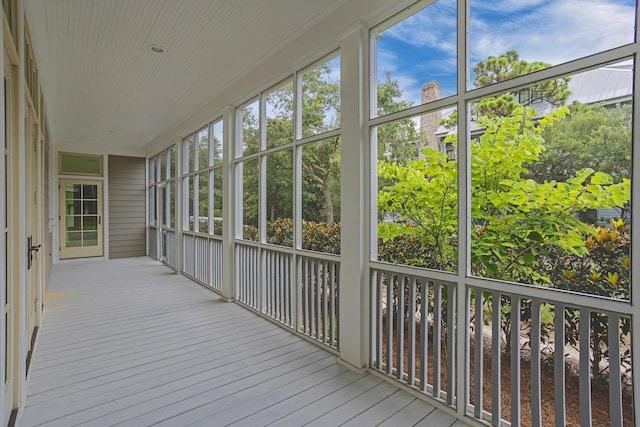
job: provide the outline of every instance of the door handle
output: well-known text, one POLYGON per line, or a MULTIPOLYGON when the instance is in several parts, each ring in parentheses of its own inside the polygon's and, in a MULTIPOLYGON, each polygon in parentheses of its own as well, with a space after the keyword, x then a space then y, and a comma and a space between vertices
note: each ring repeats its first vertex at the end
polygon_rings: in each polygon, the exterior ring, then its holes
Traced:
POLYGON ((28 251, 27 258, 27 268, 28 270, 32 267, 33 263, 33 251, 38 252, 42 245, 40 244, 36 246, 33 245, 33 240, 32 236, 29 236, 27 240, 27 247, 28 251))

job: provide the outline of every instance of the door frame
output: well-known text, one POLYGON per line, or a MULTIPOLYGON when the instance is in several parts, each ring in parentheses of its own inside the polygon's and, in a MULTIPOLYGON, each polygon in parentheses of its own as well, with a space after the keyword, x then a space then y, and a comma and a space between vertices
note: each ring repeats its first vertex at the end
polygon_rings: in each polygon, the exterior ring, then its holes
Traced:
POLYGON ((27 219, 26 223, 27 241, 27 250, 26 293, 27 309, 25 327, 27 341, 26 370, 28 374, 37 328, 41 321, 44 292, 44 272, 41 253, 44 253, 43 242, 44 230, 43 191, 44 184, 43 177, 43 159, 42 140, 39 133, 39 127, 36 112, 30 103, 25 100, 26 110, 24 123, 25 129, 25 141, 27 145, 27 172, 26 176, 27 192, 27 219))
POLYGON ((2 154, 6 157, 6 172, 2 173, 3 184, 6 190, 2 208, 2 216, 6 215, 6 226, 3 230, 2 249, 5 253, 2 266, 6 289, 2 289, 2 316, 8 321, 0 333, 2 337, 2 360, 0 377, 3 411, 0 411, 7 417, 0 422, 6 423, 13 411, 18 405, 20 384, 19 377, 19 334, 20 328, 18 272, 19 259, 16 257, 18 244, 17 240, 18 232, 14 222, 18 212, 19 198, 16 188, 19 181, 16 169, 17 149, 16 145, 15 122, 17 104, 16 91, 16 68, 12 65, 5 48, 4 53, 4 75, 3 85, 4 121, 2 150, 8 150, 2 154), (9 299, 5 302, 5 295, 9 299))
POLYGON ((96 257, 103 257, 105 244, 104 233, 104 181, 101 179, 91 179, 87 177, 79 177, 75 178, 59 178, 58 182, 59 232, 59 260, 96 257), (67 230, 66 221, 66 199, 65 184, 76 184, 97 185, 98 230, 97 231, 98 244, 95 251, 87 251, 87 247, 75 247, 67 248, 65 235, 67 230))

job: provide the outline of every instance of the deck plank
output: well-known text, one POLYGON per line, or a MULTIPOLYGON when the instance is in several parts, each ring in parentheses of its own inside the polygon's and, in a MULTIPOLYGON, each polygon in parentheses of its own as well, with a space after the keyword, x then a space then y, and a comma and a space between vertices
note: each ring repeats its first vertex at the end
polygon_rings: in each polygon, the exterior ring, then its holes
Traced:
POLYGON ((306 425, 438 425, 439 421, 450 425, 456 420, 371 373, 356 374, 339 365, 334 355, 237 305, 224 302, 212 292, 152 260, 144 257, 106 261, 55 264, 47 294, 45 317, 40 330, 28 383, 27 401, 19 426, 95 426, 200 425, 207 426, 306 425))

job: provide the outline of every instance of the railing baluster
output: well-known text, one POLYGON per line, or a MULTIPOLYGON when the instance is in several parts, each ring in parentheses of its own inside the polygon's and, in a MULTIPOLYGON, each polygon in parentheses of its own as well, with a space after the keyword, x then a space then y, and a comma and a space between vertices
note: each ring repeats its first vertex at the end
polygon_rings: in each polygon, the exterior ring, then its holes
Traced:
POLYGON ((311 262, 308 258, 306 261, 306 265, 305 280, 306 280, 305 287, 306 296, 305 301, 305 327, 306 333, 310 336, 312 336, 312 309, 312 279, 313 275, 311 262))
POLYGON ((239 273, 235 283, 236 289, 236 296, 240 301, 244 302, 244 297, 242 288, 242 284, 244 279, 244 275, 246 272, 246 270, 243 257, 244 257, 243 249, 241 245, 236 245, 236 269, 239 273))
POLYGON ((555 394, 554 398, 555 404, 555 423, 559 426, 564 426, 566 421, 565 384, 565 362, 564 358, 565 342, 565 305, 559 303, 555 305, 554 316, 554 386, 555 394))
POLYGON ((447 368, 447 402, 450 406, 454 404, 455 370, 455 347, 454 343, 455 337, 455 303, 456 301, 454 287, 452 284, 446 284, 447 290, 447 329, 446 334, 447 356, 446 360, 447 368))
POLYGON ((623 426, 622 395, 621 369, 620 346, 620 315, 613 313, 608 313, 608 326, 609 368, 609 393, 610 415, 610 421, 612 426, 623 426))
POLYGON ((492 425, 496 426, 500 426, 501 418, 501 351, 501 295, 499 292, 492 292, 492 346, 491 350, 492 358, 492 420, 492 425))
POLYGON ((387 355, 386 362, 386 370, 387 374, 391 374, 392 370, 393 360, 393 311, 392 307, 393 301, 393 274, 391 273, 385 272, 386 282, 387 303, 386 312, 387 329, 386 340, 387 355))
POLYGON ((579 338, 580 342, 580 359, 579 363, 580 367, 579 379, 580 399, 580 423, 581 427, 591 427, 592 423, 591 390, 591 377, 590 354, 590 311, 585 308, 581 308, 580 313, 579 338))
POLYGON ((339 287, 340 285, 339 281, 340 273, 340 265, 336 261, 335 266, 335 278, 336 282, 334 292, 335 290, 335 301, 334 305, 335 317, 335 325, 336 344, 335 348, 339 349, 340 345, 340 326, 339 317, 340 303, 339 305, 340 291, 339 287))
POLYGON ((432 393, 435 398, 440 398, 441 384, 441 351, 442 329, 442 287, 441 283, 434 283, 434 295, 433 326, 433 361, 434 367, 433 388, 432 393))
POLYGON ((429 358, 428 355, 429 340, 428 331, 428 312, 429 282, 426 280, 422 280, 421 291, 421 307, 420 330, 420 359, 421 363, 420 372, 420 389, 423 391, 427 391, 429 358))
POLYGON ((276 311, 277 315, 277 319, 282 322, 283 318, 282 314, 283 310, 283 295, 284 277, 282 273, 283 267, 283 262, 285 255, 281 253, 278 253, 277 258, 277 280, 276 284, 277 286, 276 311))
POLYGON ((294 264, 292 255, 290 255, 286 258, 287 260, 285 270, 285 275, 287 282, 284 288, 285 311, 284 314, 285 320, 288 325, 293 326, 293 322, 291 319, 291 307, 292 303, 291 298, 291 284, 294 282, 291 279, 291 266, 294 264))
POLYGON ((281 292, 279 305, 280 317, 280 321, 286 324, 287 322, 287 302, 286 298, 288 286, 288 274, 290 258, 291 255, 287 254, 282 254, 281 259, 280 269, 281 283, 280 292, 281 292))
MULTIPOLYGON (((511 392, 511 419, 510 421, 512 426, 519 426, 521 422, 520 407, 521 388, 520 381, 520 334, 521 312, 521 299, 517 296, 511 296, 511 374, 510 378, 511 392)), ((532 359, 536 353, 532 351, 532 359)), ((532 319, 532 324, 536 322, 532 319)))
POLYGON ((407 383, 410 385, 414 385, 415 381, 416 347, 416 343, 415 332, 416 328, 415 324, 416 310, 416 294, 417 278, 413 277, 408 278, 409 293, 408 300, 409 304, 408 313, 408 346, 407 383))
POLYGON ((484 347, 483 338, 483 291, 477 288, 475 289, 474 338, 474 416, 479 419, 482 419, 483 407, 483 345, 484 347))
POLYGON ((323 316, 323 342, 328 342, 328 329, 329 325, 328 318, 328 281, 328 261, 323 261, 322 264, 323 269, 322 274, 322 281, 323 289, 322 294, 323 316))
POLYGON ((532 426, 541 426, 542 422, 541 385, 540 343, 541 339, 541 308, 539 299, 533 299, 531 303, 531 368, 530 372, 531 390, 531 402, 532 426))
POLYGON ((252 278, 253 282, 252 287, 254 291, 254 302, 253 307, 258 310, 261 310, 261 305, 263 297, 261 290, 262 285, 262 281, 260 279, 261 259, 261 255, 257 248, 252 248, 253 256, 253 261, 252 265, 253 271, 253 276, 252 278))
POLYGON ((331 325, 329 331, 329 343, 332 347, 334 345, 336 340, 334 328, 335 328, 336 320, 335 302, 336 294, 336 263, 332 261, 331 264, 331 284, 329 288, 329 316, 331 316, 331 325))
POLYGON ((306 302, 307 298, 307 276, 308 266, 307 268, 308 259, 302 257, 301 264, 301 287, 300 291, 301 295, 300 302, 300 315, 302 331, 303 333, 307 333, 307 306, 306 302))
POLYGON ((382 291, 383 272, 375 271, 374 275, 375 285, 375 292, 376 296, 375 303, 375 317, 376 321, 374 326, 375 332, 375 336, 372 342, 375 343, 375 353, 374 353, 378 369, 382 370, 382 353, 383 347, 382 342, 383 330, 382 291))
POLYGON ((402 275, 398 275, 397 288, 398 292, 397 301, 396 336, 396 376, 399 380, 403 378, 404 362, 404 331, 405 309, 404 299, 405 291, 405 282, 406 276, 402 275))
POLYGON ((313 337, 316 339, 320 339, 320 333, 321 325, 320 318, 321 314, 320 297, 321 288, 320 277, 320 268, 318 260, 313 259, 312 262, 314 274, 313 277, 313 286, 314 286, 312 295, 313 297, 312 303, 313 305, 314 319, 313 317, 314 332, 313 337))

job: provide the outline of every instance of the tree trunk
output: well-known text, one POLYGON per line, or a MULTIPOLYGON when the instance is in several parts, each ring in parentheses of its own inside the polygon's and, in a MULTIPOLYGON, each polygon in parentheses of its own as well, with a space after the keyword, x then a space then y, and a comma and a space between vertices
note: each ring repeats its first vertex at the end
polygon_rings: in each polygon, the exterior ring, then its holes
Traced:
POLYGON ((325 203, 326 219, 327 223, 334 223, 334 214, 333 205, 330 188, 329 187, 329 183, 325 182, 323 185, 323 190, 325 203))

